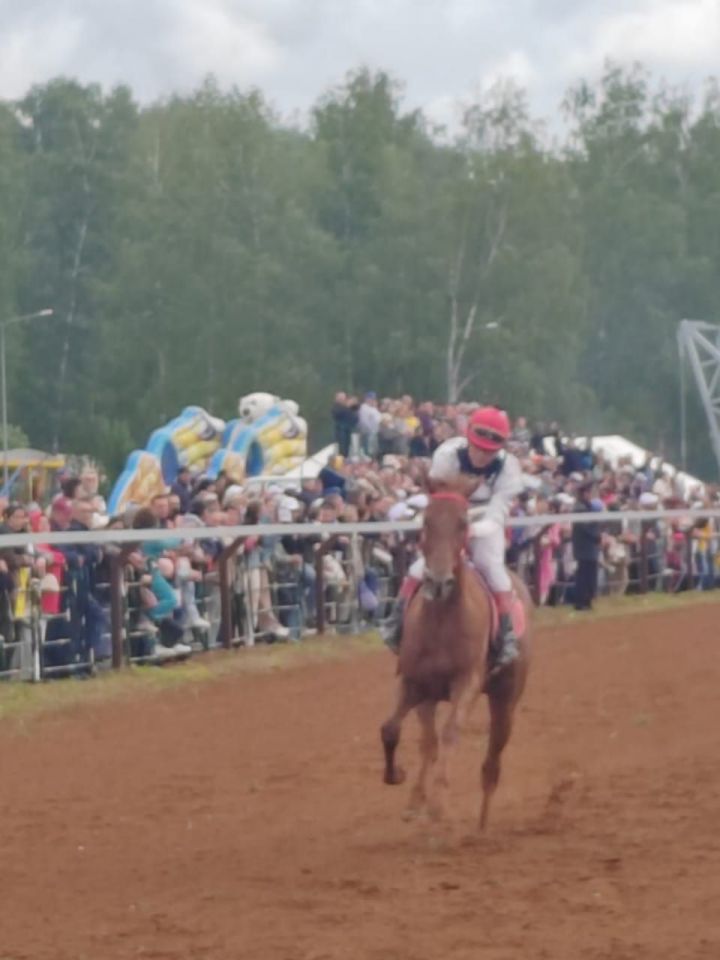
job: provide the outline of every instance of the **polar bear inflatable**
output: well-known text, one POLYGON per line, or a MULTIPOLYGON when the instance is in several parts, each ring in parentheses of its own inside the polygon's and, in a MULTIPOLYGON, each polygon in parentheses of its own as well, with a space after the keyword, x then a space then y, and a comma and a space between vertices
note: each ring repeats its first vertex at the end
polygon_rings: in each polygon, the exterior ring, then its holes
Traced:
POLYGON ((241 397, 238 404, 239 419, 229 423, 223 436, 222 447, 213 457, 208 474, 212 477, 224 472, 233 483, 242 483, 247 478, 263 474, 281 476, 299 466, 307 456, 307 423, 298 413, 298 406, 295 402, 283 399, 273 394, 258 392, 241 397))
POLYGON ((286 439, 293 439, 307 436, 307 423, 305 419, 299 416, 299 405, 293 400, 284 400, 277 396, 268 393, 256 392, 240 398, 238 405, 238 410, 240 418, 246 426, 251 426, 272 412, 277 411, 285 414, 285 421, 283 435, 286 439))

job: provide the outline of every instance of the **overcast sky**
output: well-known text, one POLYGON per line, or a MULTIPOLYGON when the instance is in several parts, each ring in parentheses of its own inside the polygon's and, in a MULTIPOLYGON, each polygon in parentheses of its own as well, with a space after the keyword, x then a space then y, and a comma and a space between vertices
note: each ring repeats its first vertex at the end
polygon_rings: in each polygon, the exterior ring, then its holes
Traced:
POLYGON ((696 90, 704 77, 720 69, 720 0, 0 0, 0 98, 20 97, 33 84, 61 74, 109 85, 126 81, 144 103, 172 92, 186 92, 212 71, 224 85, 257 86, 266 93, 275 107, 286 115, 305 111, 322 92, 360 64, 385 68, 405 83, 408 106, 422 106, 434 120, 452 123, 456 117, 454 105, 500 77, 513 77, 528 88, 535 111, 551 119, 567 84, 581 76, 595 77, 605 58, 643 61, 657 76, 696 90))

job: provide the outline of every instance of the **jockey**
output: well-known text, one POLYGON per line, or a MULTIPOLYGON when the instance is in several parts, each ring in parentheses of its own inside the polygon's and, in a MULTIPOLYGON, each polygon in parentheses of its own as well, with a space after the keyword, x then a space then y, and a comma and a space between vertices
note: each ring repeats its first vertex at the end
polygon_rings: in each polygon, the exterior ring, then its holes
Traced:
MULTIPOLYGON (((501 668, 512 662, 518 655, 518 640, 511 621, 512 599, 512 583, 505 565, 505 526, 512 502, 524 487, 521 465, 516 457, 504 450, 511 430, 507 414, 498 408, 489 406, 476 409, 469 419, 465 437, 451 438, 440 445, 434 453, 428 479, 451 485, 458 476, 477 478, 477 486, 469 498, 472 506, 485 506, 483 518, 472 523, 469 532, 469 551, 473 565, 485 578, 495 598, 500 618, 494 667, 501 668)), ((384 632, 385 643, 396 653, 399 648, 405 606, 424 578, 425 559, 421 557, 413 563, 401 588, 393 618, 384 632)))

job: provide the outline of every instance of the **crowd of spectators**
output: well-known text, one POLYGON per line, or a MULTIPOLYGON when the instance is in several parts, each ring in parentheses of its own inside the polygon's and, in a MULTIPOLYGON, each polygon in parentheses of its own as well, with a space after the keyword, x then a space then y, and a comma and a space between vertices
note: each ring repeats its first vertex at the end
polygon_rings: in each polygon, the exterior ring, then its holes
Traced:
MULTIPOLYGON (((530 423, 521 415, 515 421, 508 449, 520 458, 527 485, 513 507, 513 516, 549 515, 558 518, 544 527, 527 527, 508 530, 507 559, 527 576, 533 575, 540 603, 573 603, 577 609, 590 609, 596 590, 619 595, 633 589, 708 589, 716 585, 720 572, 716 567, 718 525, 711 519, 693 521, 689 515, 666 522, 652 515, 661 509, 680 510, 717 507, 720 503, 718 487, 690 483, 659 457, 648 454, 640 464, 630 455, 611 457, 588 438, 580 440, 563 432, 557 423, 530 423), (567 524, 562 515, 581 512, 607 512, 607 523, 567 524), (627 511, 642 511, 648 519, 627 520, 617 515, 627 511)), ((416 492, 414 464, 421 458, 428 458, 446 438, 463 434, 476 403, 436 404, 428 401, 416 402, 409 396, 379 399, 373 391, 361 398, 337 392, 331 411, 337 448, 345 458, 345 472, 350 478, 366 475, 368 461, 380 465, 379 473, 385 483, 389 471, 395 478, 394 502, 388 509, 393 519, 408 519, 413 513, 403 498, 416 492)))
MULTIPOLYGON (((442 441, 462 433, 474 404, 438 405, 405 397, 379 400, 372 392, 360 399, 338 392, 332 410, 337 452, 316 477, 235 484, 222 475, 215 479, 182 470, 172 487, 117 517, 108 517, 95 466, 59 477, 59 488, 48 504, 0 502, 0 676, 21 669, 29 609, 41 610, 43 665, 47 674, 82 670, 110 657, 110 562, 120 553, 126 587, 126 632, 133 659, 154 662, 188 656, 196 645, 218 643, 221 612, 219 581, 220 559, 230 538, 187 539, 186 528, 258 525, 258 536, 247 538, 230 560, 233 635, 238 639, 295 640, 313 629, 318 612, 317 551, 321 544, 322 612, 339 629, 353 629, 382 618, 416 547, 414 537, 389 533, 327 537, 323 524, 406 520, 418 516, 427 502, 424 484, 427 460, 442 441), (3 533, 116 529, 166 529, 167 538, 126 548, 110 544, 2 547, 3 533), (308 535, 265 535, 263 524, 308 523, 308 535)), ((530 426, 522 416, 515 421, 509 447, 521 460, 527 483, 512 510, 514 516, 547 515, 547 524, 508 529, 507 560, 534 585, 538 602, 590 609, 597 589, 619 595, 633 589, 708 589, 717 585, 715 521, 678 517, 667 523, 652 515, 660 508, 716 507, 718 492, 710 487, 681 488, 671 469, 654 456, 637 465, 627 456, 612 461, 601 451, 563 434, 556 424, 530 426), (608 518, 601 524, 564 521, 567 513, 603 511, 608 518), (640 509, 648 518, 627 521, 620 513, 640 509)))

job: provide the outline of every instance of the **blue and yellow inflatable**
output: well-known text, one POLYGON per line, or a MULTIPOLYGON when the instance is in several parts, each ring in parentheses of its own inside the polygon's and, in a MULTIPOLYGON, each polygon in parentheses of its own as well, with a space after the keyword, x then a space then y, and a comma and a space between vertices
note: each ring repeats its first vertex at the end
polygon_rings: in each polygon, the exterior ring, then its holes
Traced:
POLYGON ((146 504, 156 495, 172 485, 181 466, 186 466, 198 475, 204 473, 213 478, 223 470, 233 483, 242 483, 246 478, 266 474, 281 476, 299 465, 307 457, 307 424, 297 413, 297 405, 290 401, 282 401, 271 394, 250 394, 239 402, 242 418, 226 422, 212 416, 202 408, 194 406, 186 407, 178 417, 153 432, 145 448, 131 453, 107 503, 111 517, 120 514, 130 505, 146 504))
POLYGON ((242 420, 235 420, 228 423, 221 447, 213 456, 208 471, 209 477, 216 477, 222 470, 234 483, 242 483, 246 478, 263 474, 280 476, 298 466, 307 457, 307 431, 303 421, 291 413, 281 404, 275 404, 256 421, 249 424, 242 420))

